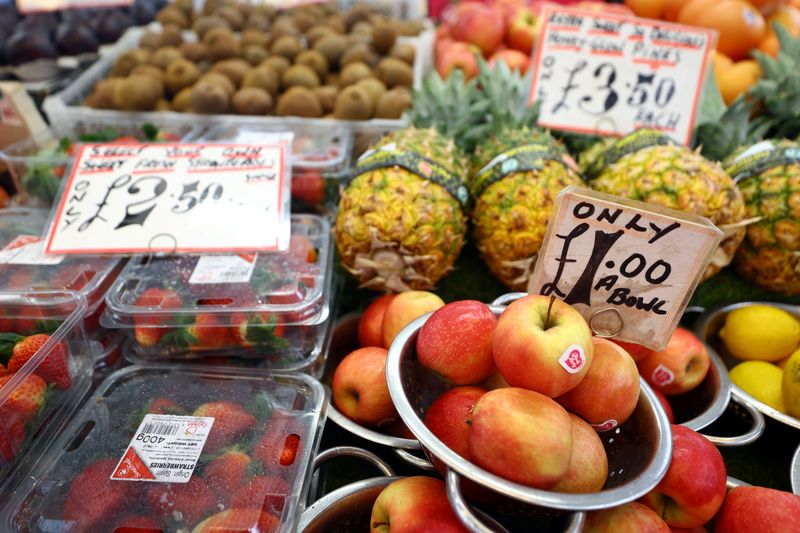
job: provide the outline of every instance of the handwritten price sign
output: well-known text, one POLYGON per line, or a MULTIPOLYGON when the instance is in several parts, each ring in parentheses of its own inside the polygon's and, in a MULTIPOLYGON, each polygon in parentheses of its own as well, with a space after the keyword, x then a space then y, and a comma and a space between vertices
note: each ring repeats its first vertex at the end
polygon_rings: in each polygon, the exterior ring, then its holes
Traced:
POLYGON ((716 34, 709 30, 665 23, 660 21, 586 12, 551 6, 543 9, 544 24, 534 59, 535 71, 529 100, 541 102, 539 124, 548 128, 592 134, 622 135, 643 127, 657 128, 678 142, 689 144, 709 53, 715 42, 716 34))
POLYGON ((128 254, 154 252, 212 252, 267 251, 287 248, 290 235, 289 200, 290 177, 286 165, 290 136, 283 136, 284 142, 269 144, 144 144, 139 145, 87 144, 80 149, 70 175, 63 189, 47 239, 46 253, 69 254, 128 254))
POLYGON ((643 203, 571 186, 560 192, 528 290, 532 293, 555 296, 576 307, 597 333, 640 344, 659 351, 665 347, 723 234, 708 219, 643 203))

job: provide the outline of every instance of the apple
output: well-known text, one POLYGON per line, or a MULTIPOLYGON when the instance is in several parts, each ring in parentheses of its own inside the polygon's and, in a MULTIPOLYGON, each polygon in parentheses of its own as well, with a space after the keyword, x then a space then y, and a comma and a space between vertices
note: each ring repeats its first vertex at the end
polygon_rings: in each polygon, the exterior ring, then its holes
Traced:
POLYGON ((637 502, 631 502, 621 506, 587 513, 583 533, 670 533, 670 528, 656 513, 646 506, 637 502))
POLYGON ((710 357, 706 347, 691 331, 678 327, 671 336, 665 349, 657 352, 652 351, 637 363, 640 373, 647 383, 667 396, 680 394, 695 388, 704 380, 710 366, 710 357))
POLYGON ((653 393, 659 401, 665 412, 668 420, 671 424, 674 423, 674 414, 671 405, 667 399, 662 393, 655 389, 652 389, 653 393))
POLYGON ((523 387, 551 397, 560 396, 578 385, 583 379, 591 364, 593 346, 590 328, 578 311, 562 301, 539 295, 529 295, 510 304, 498 319, 493 338, 493 356, 498 370, 512 387, 523 387))
POLYGON ((665 476, 655 488, 640 500, 652 509, 672 527, 691 528, 701 526, 710 520, 715 515, 722 505, 726 495, 727 471, 721 454, 713 444, 697 432, 679 425, 672 425, 673 453, 669 468, 665 476))
POLYGON ((391 399, 385 377, 385 367, 388 351, 380 347, 364 347, 351 352, 343 359, 335 370, 332 387, 334 406, 347 417, 360 424, 375 425, 396 418, 397 413, 391 399))
POLYGON ((382 326, 382 332, 383 346, 388 348, 397 334, 412 321, 428 313, 443 307, 444 303, 438 295, 426 291, 408 291, 399 294, 389 303, 385 311, 382 326))
POLYGON ((506 388, 510 386, 500 373, 498 371, 478 385, 488 390, 493 390, 501 388, 506 388))
POLYGON ((636 364, 627 352, 620 346, 606 339, 594 337, 593 342, 593 358, 585 377, 576 387, 555 399, 565 408, 579 415, 600 431, 610 430, 624 423, 634 411, 638 403, 639 395, 639 376, 636 364))
POLYGON ((530 62, 528 56, 516 50, 510 49, 503 49, 495 52, 490 59, 489 64, 490 67, 494 68, 496 61, 503 61, 508 65, 511 70, 517 70, 523 74, 527 72, 530 62))
POLYGON ((394 299, 395 295, 391 294, 387 294, 374 299, 367 307, 361 317, 358 326, 358 339, 359 343, 362 347, 375 346, 387 348, 383 345, 382 328, 382 324, 385 311, 391 301, 394 299))
POLYGON ((647 356, 652 351, 646 347, 636 343, 626 342, 614 339, 607 339, 625 349, 632 358, 637 362, 647 356))
POLYGON ((550 489, 557 492, 578 493, 585 493, 596 492, 602 489, 606 481, 608 473, 608 459, 601 440, 596 432, 588 423, 578 416, 570 413, 572 437, 572 451, 568 468, 564 476, 550 489))
POLYGON ((416 344, 417 357, 421 365, 458 385, 472 384, 488 378, 496 371, 492 354, 492 337, 497 321, 491 309, 484 303, 472 300, 464 300, 447 304, 435 311, 428 319, 420 330, 416 344))
POLYGON ((506 42, 510 48, 520 51, 529 57, 538 38, 541 29, 542 21, 529 7, 521 7, 510 17, 506 42))
POLYGON ((430 406, 424 418, 424 423, 438 439, 455 452, 466 459, 470 460, 470 435, 474 406, 482 396, 488 392, 485 388, 473 386, 463 386, 449 389, 438 396, 430 406))
POLYGON ((800 496, 786 492, 768 488, 755 486, 750 487, 743 486, 734 488, 729 492, 715 521, 715 533, 745 533, 749 532, 770 533, 776 533, 786 531, 789 524, 796 528, 800 522, 800 496))
POLYGON ((461 523, 450 506, 444 483, 436 478, 422 476, 402 478, 390 484, 381 492, 373 504, 370 522, 370 532, 375 533, 406 533, 432 531, 439 533, 464 533, 468 531, 461 523))
POLYGON ((469 47, 465 48, 457 45, 466 43, 453 43, 448 50, 444 51, 436 63, 436 69, 442 79, 446 79, 455 70, 461 70, 464 74, 465 80, 470 80, 478 75, 479 69, 476 54, 469 47))
POLYGON ((572 423, 568 413, 557 403, 543 394, 521 388, 509 387, 488 392, 481 397, 473 409, 470 443, 470 455, 474 463, 506 479, 534 487, 546 489, 554 485, 568 470, 572 449, 572 423))
POLYGON ((466 4, 464 9, 456 8, 455 17, 455 23, 450 30, 454 39, 471 43, 479 47, 484 55, 488 56, 500 46, 504 39, 506 28, 502 10, 498 7, 478 4, 466 4))

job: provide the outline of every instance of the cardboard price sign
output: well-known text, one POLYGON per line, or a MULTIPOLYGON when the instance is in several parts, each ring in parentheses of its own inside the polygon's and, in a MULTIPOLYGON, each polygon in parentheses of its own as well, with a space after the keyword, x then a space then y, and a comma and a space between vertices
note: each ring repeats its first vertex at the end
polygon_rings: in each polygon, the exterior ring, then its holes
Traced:
POLYGON ((179 253, 206 252, 269 251, 287 249, 290 236, 290 173, 286 163, 292 135, 284 135, 274 144, 87 144, 82 146, 60 196, 48 234, 46 252, 60 254, 129 254, 155 252, 179 253))
POLYGON ((678 142, 689 144, 709 53, 716 41, 716 33, 710 30, 645 19, 572 10, 557 6, 544 7, 542 15, 544 22, 534 58, 534 74, 529 100, 540 102, 539 124, 548 128, 589 134, 620 135, 645 127, 659 129, 678 142))
POLYGON ((527 292, 558 297, 578 309, 597 334, 640 344, 659 351, 665 347, 708 263, 723 236, 723 232, 705 218, 597 192, 570 186, 559 193, 551 220, 527 292))
POLYGON ((17 0, 17 6, 21 14, 25 14, 72 9, 78 9, 101 8, 129 6, 133 3, 133 0, 17 0))

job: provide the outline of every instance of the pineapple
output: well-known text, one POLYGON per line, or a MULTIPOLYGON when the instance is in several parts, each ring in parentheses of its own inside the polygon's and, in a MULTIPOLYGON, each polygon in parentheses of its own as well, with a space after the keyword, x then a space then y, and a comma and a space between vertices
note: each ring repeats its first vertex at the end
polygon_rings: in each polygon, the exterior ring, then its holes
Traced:
POLYGON ((473 177, 469 188, 476 199, 471 216, 477 248, 492 273, 512 290, 523 291, 527 289, 528 279, 534 268, 537 254, 542 244, 556 195, 566 186, 583 184, 575 164, 564 150, 545 132, 523 126, 518 128, 508 128, 479 144, 473 158, 473 177), (497 156, 520 148, 537 159, 528 159, 528 164, 516 171, 500 172, 493 177, 480 171, 491 162, 509 169, 509 163, 516 168, 520 160, 512 155, 499 161, 497 156))
POLYGON ((356 277, 363 287, 394 291, 431 289, 453 266, 465 241, 466 223, 463 206, 467 198, 466 188, 458 173, 468 163, 453 141, 432 129, 408 128, 386 135, 366 155, 390 151, 421 156, 420 166, 438 164, 451 174, 448 188, 398 165, 369 168, 357 175, 342 192, 335 227, 335 238, 344 268, 356 277))
POLYGON ((745 216, 745 208, 742 194, 734 182, 718 164, 710 161, 688 148, 674 144, 666 136, 654 130, 643 129, 622 138, 599 143, 582 154, 580 161, 582 169, 591 186, 597 190, 706 217, 723 230, 725 237, 705 271, 702 279, 707 279, 729 264, 746 233, 742 223, 745 216))
POLYGON ((789 141, 765 141, 743 151, 726 163, 725 168, 736 181, 744 197, 748 217, 756 220, 747 226, 746 237, 736 254, 735 265, 738 273, 765 289, 789 295, 800 295, 800 144, 789 141))

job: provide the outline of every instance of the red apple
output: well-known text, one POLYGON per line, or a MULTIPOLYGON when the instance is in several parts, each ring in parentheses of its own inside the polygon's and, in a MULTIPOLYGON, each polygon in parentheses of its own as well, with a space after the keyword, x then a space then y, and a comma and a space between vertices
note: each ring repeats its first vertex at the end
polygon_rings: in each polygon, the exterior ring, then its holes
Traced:
POLYGON ((382 328, 382 324, 385 311, 391 301, 394 299, 395 295, 391 294, 387 294, 374 299, 365 310, 360 319, 358 327, 358 338, 359 344, 363 347, 374 346, 383 347, 382 328))
POLYGON ((509 22, 508 33, 506 38, 506 42, 509 47, 530 56, 532 50, 538 38, 541 28, 541 21, 530 7, 520 7, 512 16, 509 22))
POLYGON ((435 31, 435 36, 437 40, 444 38, 451 38, 451 27, 447 24, 440 24, 435 31))
POLYGON ((346 356, 335 370, 332 387, 333 401, 337 409, 350 419, 361 424, 374 425, 396 418, 397 414, 389 393, 385 375, 385 366, 388 350, 378 347, 368 347, 355 350, 346 356))
POLYGON ((490 67, 494 68, 496 61, 503 61, 508 65, 511 70, 519 70, 522 74, 526 73, 529 67, 529 58, 524 54, 516 50, 508 49, 504 49, 494 53, 490 59, 489 64, 490 67))
POLYGON ((390 484, 381 492, 373 504, 370 522, 370 532, 375 533, 419 533, 427 531, 435 531, 439 533, 464 533, 468 531, 461 523, 450 506, 444 483, 432 477, 416 476, 401 479, 390 484))
POLYGON ((479 69, 476 55, 471 49, 455 46, 462 43, 453 43, 449 49, 445 51, 437 61, 436 66, 437 71, 442 79, 446 79, 454 70, 461 70, 464 74, 465 80, 469 80, 477 76, 479 69))
POLYGON ((633 360, 637 362, 647 356, 651 351, 647 348, 639 344, 621 341, 614 339, 607 339, 618 345, 625 349, 633 359, 633 360))
POLYGON ((652 351, 637 363, 641 376, 653 387, 667 396, 680 394, 695 388, 704 380, 710 366, 710 357, 704 344, 690 331, 683 328, 677 328, 671 337, 666 348, 658 352, 652 351))
POLYGON ((523 387, 551 397, 560 396, 578 385, 583 379, 591 364, 592 352, 592 338, 590 328, 578 311, 562 301, 539 295, 529 295, 510 304, 499 318, 493 337, 493 354, 498 370, 512 387, 523 387))
POLYGON ((502 10, 493 6, 474 4, 464 9, 456 10, 456 20, 451 30, 451 34, 456 40, 468 42, 477 45, 485 55, 489 55, 500 46, 504 39, 506 29, 502 10))
POLYGON ((597 492, 603 488, 608 474, 608 459, 601 440, 594 429, 585 421, 577 415, 570 414, 572 435, 572 452, 567 472, 550 490, 558 492, 577 493, 584 493, 597 492))
POLYGON ((655 389, 652 389, 653 393, 659 401, 665 412, 668 420, 670 423, 674 423, 674 416, 672 408, 668 400, 662 393, 655 389))
POLYGON ((593 358, 585 377, 577 386, 556 400, 567 409, 579 415, 600 431, 610 430, 624 423, 634 411, 638 403, 639 395, 639 376, 635 362, 623 348, 605 339, 594 337, 593 342, 593 358))
POLYGON ((583 533, 670 533, 670 529, 664 521, 654 512, 646 506, 637 502, 631 502, 621 506, 587 513, 583 533))
POLYGON ((484 388, 473 386, 464 386, 450 389, 439 395, 430 406, 424 418, 424 423, 439 440, 461 456, 469 460, 470 436, 474 405, 488 391, 484 388))
POLYGON ((485 469, 509 480, 539 488, 550 488, 568 471, 572 449, 572 423, 568 413, 557 403, 544 395, 524 389, 511 387, 491 391, 483 395, 474 407, 470 441, 470 453, 472 461, 485 469))
POLYGON ((723 459, 717 448, 703 436, 692 430, 678 425, 672 425, 673 449, 672 459, 666 475, 656 487, 642 498, 642 502, 652 509, 671 526, 689 528, 701 526, 710 520, 721 507, 726 495, 727 473, 723 459))
POLYGON ((763 487, 747 487, 743 486, 734 488, 729 492, 715 521, 715 533, 747 533, 751 532, 766 533, 776 533, 788 531, 792 528, 800 528, 800 496, 786 492, 763 487))
POLYGON ((444 302, 435 294, 425 291, 408 291, 399 294, 389 303, 385 311, 382 326, 383 347, 389 347, 397 333, 414 320, 443 306, 444 302))
POLYGON ((492 349, 492 336, 497 320, 489 307, 479 301, 465 300, 447 304, 434 312, 425 323, 419 333, 416 344, 417 357, 421 365, 458 385, 473 384, 490 377, 495 371, 492 349))
POLYGON ((478 385, 485 388, 488 390, 493 390, 501 388, 506 388, 510 386, 507 382, 499 372, 497 372, 485 380, 478 385))

